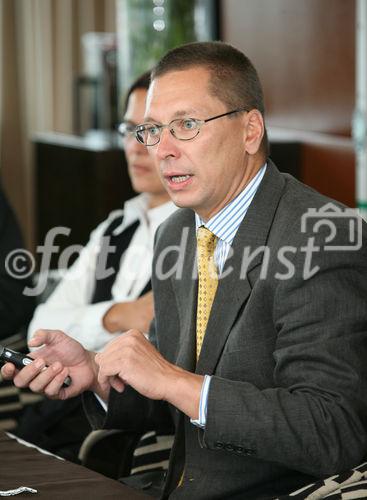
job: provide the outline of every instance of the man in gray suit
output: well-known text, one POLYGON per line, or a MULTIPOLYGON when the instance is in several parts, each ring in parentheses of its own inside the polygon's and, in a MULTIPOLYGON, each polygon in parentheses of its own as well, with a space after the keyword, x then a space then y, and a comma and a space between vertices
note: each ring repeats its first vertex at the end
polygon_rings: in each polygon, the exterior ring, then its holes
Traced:
POLYGON ((34 346, 46 345, 32 355, 38 360, 18 372, 8 363, 1 372, 16 383, 57 398, 67 398, 89 389, 108 402, 107 416, 95 407, 94 394, 86 394, 85 403, 95 424, 134 430, 154 428, 154 420, 167 401, 176 417, 176 435, 163 497, 199 499, 263 499, 281 495, 320 477, 325 477, 360 463, 367 450, 367 301, 367 260, 364 223, 341 206, 279 171, 268 157, 261 86, 252 63, 235 48, 217 41, 180 46, 167 54, 154 69, 147 101, 145 123, 136 128, 137 139, 146 145, 158 164, 159 172, 173 201, 182 208, 160 227, 156 240, 152 282, 155 300, 155 320, 151 328, 151 343, 139 331, 130 330, 95 356, 61 332, 39 331, 30 344, 34 346), (60 386, 68 374, 74 379, 70 389, 60 386), (204 251, 200 238, 203 233, 209 243, 204 251), (197 236, 200 248, 196 258, 197 236), (199 276, 194 272, 198 261, 199 276))

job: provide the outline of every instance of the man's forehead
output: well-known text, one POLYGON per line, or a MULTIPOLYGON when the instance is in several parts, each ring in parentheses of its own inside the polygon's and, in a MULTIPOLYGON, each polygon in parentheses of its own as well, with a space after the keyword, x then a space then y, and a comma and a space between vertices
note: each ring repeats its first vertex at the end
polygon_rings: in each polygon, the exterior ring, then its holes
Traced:
POLYGON ((184 88, 192 86, 192 83, 200 84, 204 87, 207 86, 208 81, 210 77, 210 71, 208 68, 200 66, 194 66, 183 69, 174 69, 156 77, 152 80, 150 87, 155 89, 166 86, 179 86, 184 88))
POLYGON ((146 104, 146 110, 145 114, 146 118, 155 118, 158 120, 163 115, 172 117, 201 112, 206 110, 213 97, 209 95, 208 88, 209 72, 204 68, 191 68, 186 70, 172 71, 154 79, 149 87, 146 104))

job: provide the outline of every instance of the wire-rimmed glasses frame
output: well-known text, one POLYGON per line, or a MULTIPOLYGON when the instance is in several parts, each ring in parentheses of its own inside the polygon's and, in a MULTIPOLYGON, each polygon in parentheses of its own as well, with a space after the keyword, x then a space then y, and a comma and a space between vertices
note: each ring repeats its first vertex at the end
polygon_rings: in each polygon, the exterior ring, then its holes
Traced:
POLYGON ((240 108, 211 117, 204 120, 193 118, 180 118, 172 120, 169 124, 144 123, 135 127, 135 137, 138 142, 146 146, 153 146, 159 143, 163 129, 168 128, 171 134, 177 139, 183 141, 193 140, 199 133, 203 125, 211 121, 239 112, 247 112, 248 108, 240 108))

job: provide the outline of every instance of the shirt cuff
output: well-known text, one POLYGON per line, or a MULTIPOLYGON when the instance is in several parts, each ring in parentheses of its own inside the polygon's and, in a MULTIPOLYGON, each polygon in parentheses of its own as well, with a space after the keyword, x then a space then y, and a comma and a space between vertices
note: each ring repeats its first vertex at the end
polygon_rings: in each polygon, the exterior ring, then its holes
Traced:
POLYGON ((100 404, 106 413, 107 413, 108 409, 108 406, 106 402, 99 396, 95 393, 94 394, 94 395, 97 400, 100 404))
POLYGON ((210 383, 211 379, 211 376, 205 375, 203 384, 201 390, 200 400, 199 405, 199 417, 197 420, 193 419, 190 419, 191 423, 200 428, 205 428, 206 423, 207 409, 208 396, 210 383))

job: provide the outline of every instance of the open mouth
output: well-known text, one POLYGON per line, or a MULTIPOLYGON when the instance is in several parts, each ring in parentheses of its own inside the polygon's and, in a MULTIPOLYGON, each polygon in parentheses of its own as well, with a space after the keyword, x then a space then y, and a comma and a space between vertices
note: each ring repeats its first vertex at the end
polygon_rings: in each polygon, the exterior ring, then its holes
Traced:
POLYGON ((192 176, 188 175, 173 175, 168 177, 170 181, 176 184, 178 184, 186 181, 192 176))
POLYGON ((194 176, 195 175, 189 174, 185 174, 169 172, 169 173, 164 174, 164 178, 166 183, 170 190, 178 191, 183 189, 190 185, 194 176))

